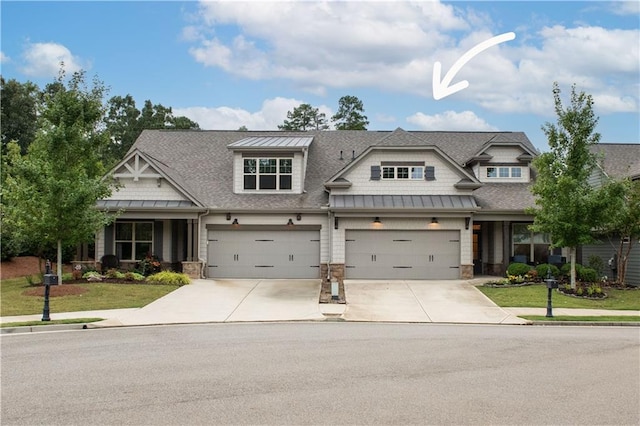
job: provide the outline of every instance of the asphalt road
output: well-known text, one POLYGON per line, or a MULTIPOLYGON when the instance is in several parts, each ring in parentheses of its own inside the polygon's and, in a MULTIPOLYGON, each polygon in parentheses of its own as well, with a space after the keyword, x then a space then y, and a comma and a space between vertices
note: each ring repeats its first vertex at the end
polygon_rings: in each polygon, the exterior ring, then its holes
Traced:
POLYGON ((640 424, 640 333, 638 328, 438 325, 437 324, 313 323, 220 324, 75 331, 1 336, 1 425, 26 424, 64 425, 319 424, 640 424))

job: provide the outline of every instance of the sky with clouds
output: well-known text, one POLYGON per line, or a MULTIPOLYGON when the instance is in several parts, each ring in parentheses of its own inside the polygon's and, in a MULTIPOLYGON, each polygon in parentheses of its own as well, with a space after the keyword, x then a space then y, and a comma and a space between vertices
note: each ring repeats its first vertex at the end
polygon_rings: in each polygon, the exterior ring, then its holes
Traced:
POLYGON ((111 95, 132 95, 140 107, 146 99, 173 107, 175 115, 187 115, 205 129, 236 129, 242 125, 251 130, 275 129, 299 103, 310 103, 329 116, 336 112, 339 98, 348 94, 362 99, 372 130, 427 130, 524 131, 540 150, 548 148, 541 125, 554 119, 552 84, 556 80, 566 96, 573 85, 593 96, 603 142, 640 143, 640 2, 410 1, 309 1, 57 2, 1 1, 0 8, 2 29, 0 58, 3 78, 34 82, 42 87, 56 76, 62 60, 68 72, 82 69, 109 85, 111 95), (442 63, 442 78, 469 51, 497 35, 514 32, 515 39, 488 47, 466 61, 452 79, 451 85, 467 80, 468 87, 436 101, 433 91, 433 63, 442 63))

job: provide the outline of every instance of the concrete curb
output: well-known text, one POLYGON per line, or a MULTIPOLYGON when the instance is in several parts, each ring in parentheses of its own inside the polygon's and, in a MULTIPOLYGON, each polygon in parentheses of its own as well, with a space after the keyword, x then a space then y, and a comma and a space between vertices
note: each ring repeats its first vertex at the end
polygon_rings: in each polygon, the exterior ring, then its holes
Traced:
POLYGON ((628 327, 640 327, 640 322, 621 322, 599 321, 595 321, 591 322, 587 321, 532 321, 532 325, 541 326, 602 326, 617 327, 621 326, 628 327))
POLYGON ((60 324, 48 325, 30 326, 10 327, 6 327, 0 328, 0 334, 17 334, 28 333, 45 332, 58 331, 79 330, 86 329, 88 323, 78 323, 76 324, 60 324))

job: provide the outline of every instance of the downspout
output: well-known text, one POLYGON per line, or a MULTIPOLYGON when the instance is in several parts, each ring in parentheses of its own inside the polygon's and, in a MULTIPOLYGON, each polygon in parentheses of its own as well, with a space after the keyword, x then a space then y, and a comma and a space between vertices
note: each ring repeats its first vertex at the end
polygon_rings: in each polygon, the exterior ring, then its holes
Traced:
POLYGON ((333 249, 332 244, 332 233, 333 229, 332 224, 332 213, 330 209, 328 209, 328 244, 329 252, 327 264, 327 281, 331 286, 331 271, 332 253, 333 249))
POLYGON ((198 230, 197 230, 199 238, 198 241, 198 259, 201 263, 200 278, 203 279, 205 278, 204 271, 206 264, 206 260, 203 259, 200 255, 200 249, 201 245, 200 241, 201 233, 201 221, 202 217, 209 214, 211 210, 207 209, 204 213, 199 213, 198 216, 198 230))

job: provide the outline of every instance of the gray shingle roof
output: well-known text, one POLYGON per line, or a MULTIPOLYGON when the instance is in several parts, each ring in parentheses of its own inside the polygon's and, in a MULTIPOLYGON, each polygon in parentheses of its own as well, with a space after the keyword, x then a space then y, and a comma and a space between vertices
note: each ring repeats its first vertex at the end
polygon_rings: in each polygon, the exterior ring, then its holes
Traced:
POLYGON ((320 131, 298 132, 268 131, 249 131, 144 130, 131 149, 137 149, 153 158, 167 175, 179 183, 204 205, 213 209, 260 209, 293 210, 316 209, 327 205, 329 200, 323 184, 370 146, 437 146, 459 165, 478 152, 483 145, 498 136, 502 139, 522 143, 533 151, 536 150, 523 132, 408 132, 398 128, 394 131, 320 131), (247 137, 287 137, 314 138, 308 149, 309 160, 305 180, 305 194, 233 194, 233 151, 226 147, 247 137))
POLYGON ((600 162, 601 166, 607 175, 614 178, 632 177, 640 173, 640 143, 633 144, 629 143, 601 143, 591 147, 591 150, 600 156, 600 162))
POLYGON ((475 190, 473 194, 480 208, 484 211, 488 210, 501 211, 521 211, 528 207, 535 207, 535 199, 530 190, 532 183, 487 183, 475 190))

